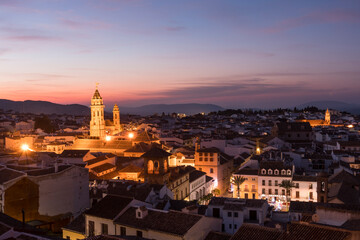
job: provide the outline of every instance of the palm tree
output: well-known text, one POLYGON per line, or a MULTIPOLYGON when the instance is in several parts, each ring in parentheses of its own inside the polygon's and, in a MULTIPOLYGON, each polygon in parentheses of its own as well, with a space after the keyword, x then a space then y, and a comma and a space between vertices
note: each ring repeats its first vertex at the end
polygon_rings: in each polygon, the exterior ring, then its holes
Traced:
POLYGON ((291 189, 295 187, 295 184, 290 180, 283 180, 279 185, 279 187, 284 188, 286 191, 286 206, 288 202, 288 198, 290 195, 291 189))
POLYGON ((238 198, 240 198, 240 186, 244 183, 245 179, 244 177, 240 176, 235 176, 231 179, 231 183, 235 185, 237 188, 238 194, 238 198))

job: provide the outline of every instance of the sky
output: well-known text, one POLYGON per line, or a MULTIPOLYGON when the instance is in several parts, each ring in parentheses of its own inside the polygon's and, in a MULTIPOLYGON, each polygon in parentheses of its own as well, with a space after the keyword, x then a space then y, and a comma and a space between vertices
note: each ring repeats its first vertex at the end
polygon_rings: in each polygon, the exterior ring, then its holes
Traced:
POLYGON ((0 98, 19 101, 26 100, 42 100, 65 104, 76 103, 88 105, 97 83, 105 104, 131 107, 149 104, 198 103, 209 103, 231 108, 257 107, 261 108, 290 107, 310 101, 328 100, 360 103, 360 0, 304 0, 300 1, 278 0, 199 0, 18 0, 0 0, 0 98))

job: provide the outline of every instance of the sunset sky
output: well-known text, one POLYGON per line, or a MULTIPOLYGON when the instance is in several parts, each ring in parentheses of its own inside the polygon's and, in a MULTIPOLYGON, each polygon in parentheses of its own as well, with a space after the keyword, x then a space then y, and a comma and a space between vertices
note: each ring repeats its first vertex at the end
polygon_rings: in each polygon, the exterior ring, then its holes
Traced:
POLYGON ((106 105, 116 102, 121 106, 137 106, 154 103, 211 103, 226 107, 286 107, 317 100, 333 100, 351 103, 360 103, 360 0, 313 0, 303 1, 207 0, 51 0, 0 0, 0 98, 14 100, 44 100, 59 103, 78 103, 88 105, 95 88, 95 83, 100 82, 99 89, 106 105))

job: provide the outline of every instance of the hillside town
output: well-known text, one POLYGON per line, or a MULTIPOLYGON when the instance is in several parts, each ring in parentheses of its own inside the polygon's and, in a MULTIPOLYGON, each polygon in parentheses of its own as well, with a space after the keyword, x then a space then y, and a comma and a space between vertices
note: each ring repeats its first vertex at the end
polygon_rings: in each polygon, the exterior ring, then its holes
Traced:
POLYGON ((332 109, 320 109, 309 107, 303 109, 245 110, 229 110, 191 115, 173 112, 145 116, 122 114, 116 103, 111 113, 105 111, 105 101, 97 88, 91 98, 91 105, 88 115, 39 115, 0 110, 0 239, 137 239, 192 239, 196 240, 279 239, 334 239, 339 240, 360 239, 360 116, 332 109))

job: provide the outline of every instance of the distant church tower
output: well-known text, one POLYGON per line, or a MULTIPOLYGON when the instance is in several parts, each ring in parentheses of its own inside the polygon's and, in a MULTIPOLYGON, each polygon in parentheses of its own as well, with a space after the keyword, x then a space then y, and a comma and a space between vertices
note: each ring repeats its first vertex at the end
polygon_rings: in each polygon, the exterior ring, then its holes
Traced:
POLYGON ((327 108, 325 115, 325 123, 326 125, 330 125, 331 120, 331 116, 329 111, 327 108))
POLYGON ((90 136, 93 137, 105 137, 105 129, 104 110, 105 106, 103 105, 103 101, 98 90, 98 88, 96 85, 96 89, 94 94, 91 100, 91 111, 90 132, 90 136))
POLYGON ((119 107, 115 103, 113 110, 113 121, 115 129, 114 130, 115 133, 119 133, 121 131, 120 120, 120 116, 119 107))

